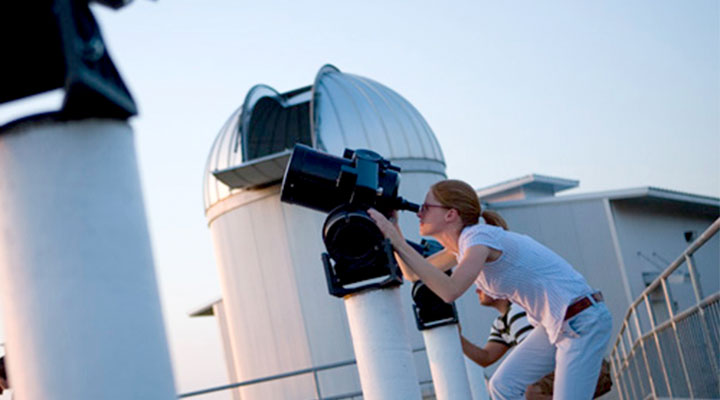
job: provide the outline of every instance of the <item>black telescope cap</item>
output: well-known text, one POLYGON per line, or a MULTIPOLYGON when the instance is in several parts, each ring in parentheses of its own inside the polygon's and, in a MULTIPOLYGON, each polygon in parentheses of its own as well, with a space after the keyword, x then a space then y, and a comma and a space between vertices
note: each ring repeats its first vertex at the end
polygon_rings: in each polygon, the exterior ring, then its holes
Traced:
POLYGON ((337 184, 342 167, 351 165, 352 161, 317 151, 306 145, 296 144, 286 169, 282 184, 281 195, 281 201, 286 203, 299 205, 319 211, 327 213, 347 201, 349 194, 338 189, 337 184))

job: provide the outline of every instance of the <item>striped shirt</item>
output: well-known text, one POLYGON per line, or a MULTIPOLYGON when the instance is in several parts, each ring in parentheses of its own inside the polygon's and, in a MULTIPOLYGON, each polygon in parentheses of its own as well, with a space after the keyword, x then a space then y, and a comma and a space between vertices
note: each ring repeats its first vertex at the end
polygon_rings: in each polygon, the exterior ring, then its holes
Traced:
POLYGON ((497 260, 485 263, 475 282, 478 288, 490 296, 499 299, 507 299, 525 309, 532 325, 541 326, 546 330, 550 343, 555 344, 561 331, 567 307, 574 299, 593 292, 582 275, 577 272, 567 261, 549 249, 528 236, 504 230, 498 227, 481 223, 463 229, 458 242, 458 260, 461 261, 466 251, 472 246, 481 245, 501 251, 502 255, 497 260))
POLYGON ((487 341, 497 342, 505 345, 508 347, 512 347, 520 343, 529 333, 534 328, 528 322, 525 311, 517 305, 510 304, 510 306, 505 314, 498 316, 493 323, 490 334, 487 341))

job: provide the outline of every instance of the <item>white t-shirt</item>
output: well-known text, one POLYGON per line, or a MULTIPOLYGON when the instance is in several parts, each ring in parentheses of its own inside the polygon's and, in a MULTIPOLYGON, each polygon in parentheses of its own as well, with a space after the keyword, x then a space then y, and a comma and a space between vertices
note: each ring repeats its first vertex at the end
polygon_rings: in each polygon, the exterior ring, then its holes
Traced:
POLYGON ((482 245, 502 252, 501 256, 493 262, 487 262, 475 281, 478 288, 494 298, 507 299, 525 309, 532 324, 544 327, 552 344, 556 342, 562 328, 567 307, 578 297, 592 293, 591 289, 582 275, 575 271, 570 264, 557 254, 528 236, 504 230, 498 227, 481 223, 463 229, 459 239, 459 251, 457 255, 458 263, 462 260, 467 249, 475 245, 482 245))

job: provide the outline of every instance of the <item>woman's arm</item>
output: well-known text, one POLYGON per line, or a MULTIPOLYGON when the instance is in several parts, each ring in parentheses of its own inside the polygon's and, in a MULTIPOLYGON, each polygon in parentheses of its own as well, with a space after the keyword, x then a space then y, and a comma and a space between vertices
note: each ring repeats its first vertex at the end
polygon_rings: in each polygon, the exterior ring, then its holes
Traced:
POLYGON ((457 261, 455 255, 446 249, 442 250, 426 258, 431 264, 442 271, 446 271, 457 265, 457 261))
MULTIPOLYGON (((425 259, 436 268, 442 271, 446 271, 454 267, 457 263, 455 255, 444 249, 426 258, 425 259)), ((397 261, 406 279, 412 282, 414 282, 420 279, 418 275, 414 273, 411 267, 407 265, 403 259, 397 251, 393 252, 397 261)))
POLYGON ((411 282, 415 282, 420 280, 419 276, 413 272, 412 268, 408 266, 399 254, 395 250, 394 256, 402 272, 404 277, 411 282))
POLYGON ((404 239, 398 229, 380 213, 371 208, 368 212, 383 233, 391 242, 396 252, 405 263, 405 267, 418 277, 436 294, 445 302, 450 303, 462 295, 472 284, 483 267, 489 253, 489 249, 481 245, 473 246, 467 250, 462 260, 451 276, 447 276, 444 272, 437 268, 413 249, 404 239))
POLYGON ((447 303, 453 302, 463 294, 473 283, 483 267, 489 253, 489 248, 479 245, 471 247, 466 253, 463 259, 450 277, 440 270, 436 268, 404 242, 394 248, 407 265, 431 290, 447 303))

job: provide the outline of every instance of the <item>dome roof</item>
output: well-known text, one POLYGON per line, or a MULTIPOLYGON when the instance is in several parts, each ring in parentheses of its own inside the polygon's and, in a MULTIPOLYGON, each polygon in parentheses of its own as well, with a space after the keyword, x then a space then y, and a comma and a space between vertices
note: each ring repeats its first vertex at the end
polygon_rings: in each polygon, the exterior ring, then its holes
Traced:
POLYGON ((375 81, 355 75, 343 73, 333 66, 327 65, 320 69, 312 86, 304 87, 282 94, 265 85, 254 86, 248 93, 243 104, 230 117, 220 131, 212 147, 207 161, 204 188, 204 202, 206 210, 235 191, 281 180, 288 157, 287 149, 292 149, 295 143, 302 143, 334 155, 342 156, 345 148, 355 149, 362 148, 373 150, 389 160, 423 160, 434 161, 444 166, 442 151, 432 131, 420 113, 406 100, 394 91, 375 81), (226 171, 234 180, 232 189, 223 182, 229 182, 217 171, 226 171))

